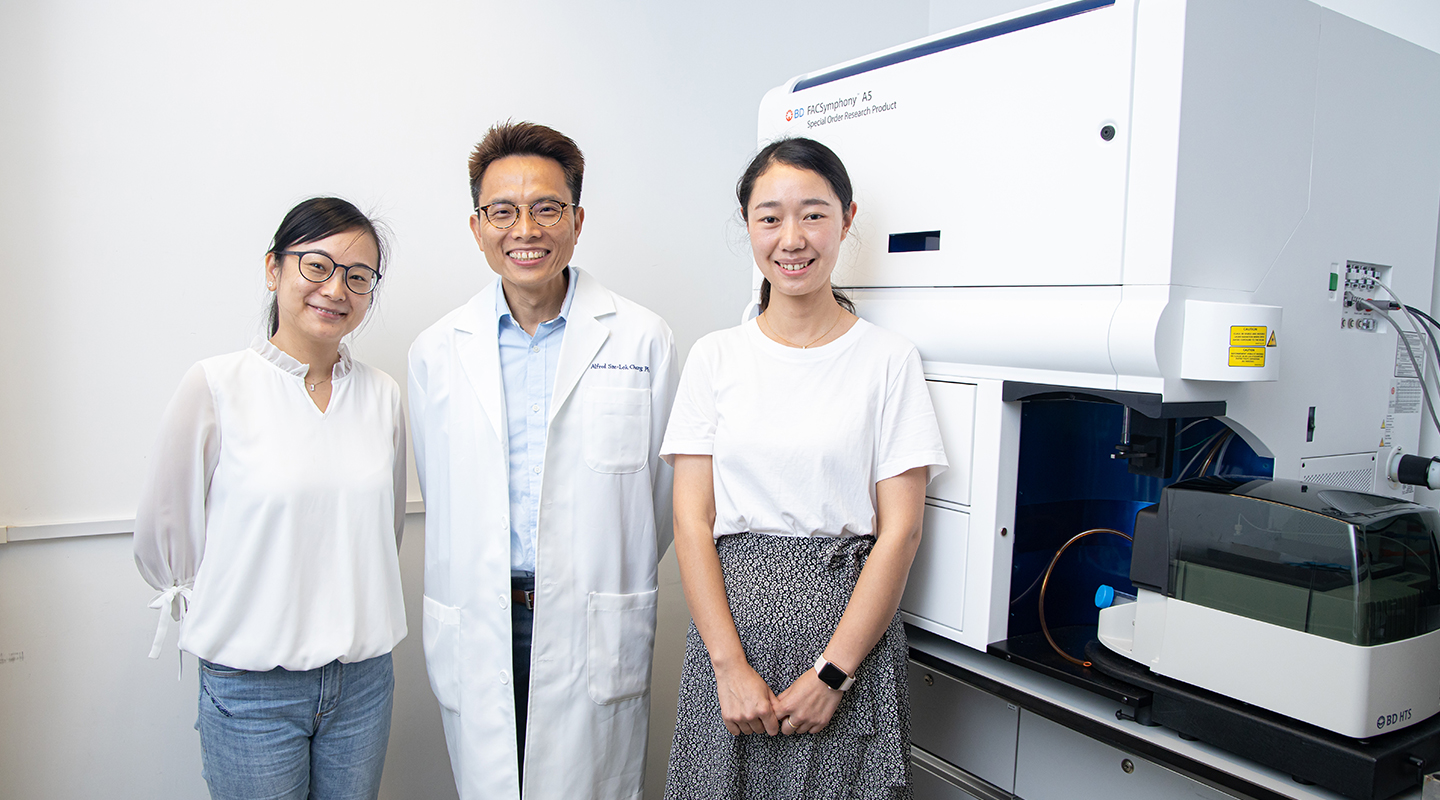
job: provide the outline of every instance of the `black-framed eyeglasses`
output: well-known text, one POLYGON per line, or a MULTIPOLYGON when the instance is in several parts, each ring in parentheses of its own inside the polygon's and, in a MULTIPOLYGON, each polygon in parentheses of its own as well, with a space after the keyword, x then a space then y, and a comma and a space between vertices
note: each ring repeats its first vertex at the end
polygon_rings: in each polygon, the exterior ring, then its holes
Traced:
POLYGON ((358 294, 368 294, 372 292, 382 276, 374 269, 364 264, 342 265, 337 263, 325 253, 318 251, 279 251, 279 255, 293 255, 298 257, 300 275, 309 281, 316 283, 326 283, 338 268, 345 271, 344 283, 347 289, 358 294))
POLYGON ((478 207, 476 212, 485 216, 491 225, 499 229, 509 229, 519 220, 520 208, 527 208, 531 219, 540 227, 551 227, 559 223, 563 217, 565 209, 573 204, 549 200, 542 200, 531 204, 517 204, 506 202, 498 202, 478 207))

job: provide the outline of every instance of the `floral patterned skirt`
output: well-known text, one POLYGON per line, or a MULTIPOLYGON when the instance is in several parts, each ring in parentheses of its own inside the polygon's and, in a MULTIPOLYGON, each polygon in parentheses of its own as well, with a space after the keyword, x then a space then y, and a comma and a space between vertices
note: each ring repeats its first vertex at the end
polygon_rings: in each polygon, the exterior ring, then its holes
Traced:
MULTIPOLYGON (((731 736, 722 721, 714 672, 706 648, 693 623, 689 631, 665 795, 668 800, 909 800, 912 796, 908 772, 909 716, 906 675, 907 643, 898 613, 878 643, 859 666, 854 685, 845 695, 827 727, 817 734, 767 736, 762 734, 731 736)), ((721 537, 716 543, 731 611, 748 660, 777 696, 809 669, 828 642, 844 612, 874 540, 870 538, 785 537, 746 533, 721 537)))

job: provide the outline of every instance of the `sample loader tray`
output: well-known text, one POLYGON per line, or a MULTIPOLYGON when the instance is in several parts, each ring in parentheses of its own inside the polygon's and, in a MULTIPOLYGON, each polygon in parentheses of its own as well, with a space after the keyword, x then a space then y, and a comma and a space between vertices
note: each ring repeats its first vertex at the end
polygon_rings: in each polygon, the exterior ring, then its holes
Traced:
POLYGON ((1085 656, 1098 671, 1152 693, 1149 721, 1294 776, 1297 781, 1315 784, 1357 800, 1381 800, 1420 785, 1425 773, 1440 769, 1440 715, 1401 730, 1366 739, 1353 739, 1195 687, 1156 675, 1140 665, 1113 653, 1094 640, 1085 647, 1085 656))

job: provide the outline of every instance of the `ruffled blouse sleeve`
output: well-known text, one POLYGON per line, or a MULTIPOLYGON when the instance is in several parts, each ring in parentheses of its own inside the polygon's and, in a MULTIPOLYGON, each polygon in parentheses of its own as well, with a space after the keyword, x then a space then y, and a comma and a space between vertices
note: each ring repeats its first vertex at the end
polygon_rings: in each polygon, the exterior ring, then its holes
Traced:
POLYGON ((157 657, 171 618, 181 620, 205 548, 206 497, 220 454, 220 437, 214 400, 203 364, 196 364, 185 374, 163 417, 158 440, 140 491, 133 544, 135 560, 142 575, 150 585, 161 592, 150 605, 161 612, 160 630, 150 657, 157 657))

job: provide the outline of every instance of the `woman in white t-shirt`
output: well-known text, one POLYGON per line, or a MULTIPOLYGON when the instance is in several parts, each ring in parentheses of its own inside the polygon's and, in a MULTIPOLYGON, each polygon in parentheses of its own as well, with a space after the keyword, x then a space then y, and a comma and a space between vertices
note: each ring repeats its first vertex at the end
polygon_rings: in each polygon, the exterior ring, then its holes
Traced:
POLYGON ((763 282, 759 318, 702 338, 689 353, 661 452, 675 467, 675 544, 691 616, 666 798, 909 798, 906 666, 907 644, 896 610, 919 542, 925 485, 947 466, 918 354, 912 344, 859 318, 829 280, 857 210, 847 172, 835 153, 812 139, 786 139, 763 148, 737 184, 737 196, 763 282))
POLYGON ((160 593, 151 605, 162 614, 151 657, 158 655, 172 616, 181 621, 178 647, 200 659, 198 722, 204 775, 213 798, 376 798, 389 732, 393 688, 391 650, 406 634, 397 552, 404 521, 405 463, 404 427, 398 387, 389 376, 351 358, 343 339, 362 323, 381 275, 383 247, 374 223, 344 199, 316 198, 300 203, 283 219, 265 259, 264 276, 272 295, 268 338, 257 337, 249 349, 200 361, 186 373, 163 418, 157 448, 141 491, 133 543, 140 572, 160 593))

